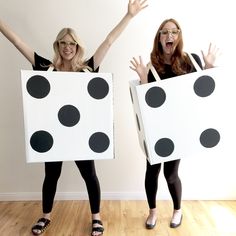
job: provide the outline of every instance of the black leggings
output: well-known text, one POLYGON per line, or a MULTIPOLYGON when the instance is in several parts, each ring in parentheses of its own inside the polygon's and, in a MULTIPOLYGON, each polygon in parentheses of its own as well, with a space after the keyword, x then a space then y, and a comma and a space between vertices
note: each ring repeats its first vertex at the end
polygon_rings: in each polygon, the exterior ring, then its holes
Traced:
MULTIPOLYGON (((95 165, 93 160, 88 160, 90 161, 75 161, 76 164, 86 184, 87 189, 89 198, 90 206, 90 207, 92 214, 99 213, 100 209, 100 195, 101 195, 99 182, 96 174, 95 165)), ((43 192, 43 213, 49 213, 52 211, 53 203, 56 192, 57 187, 57 183, 61 173, 62 166, 62 162, 46 162, 45 165, 45 177, 42 190, 43 192)))
MULTIPOLYGON (((173 161, 165 162, 164 165, 164 175, 167 182, 169 191, 171 195, 173 201, 174 209, 177 210, 181 208, 182 184, 178 175, 178 169, 180 161, 181 160, 175 160, 173 161)), ((147 198, 150 210, 151 209, 156 208, 156 196, 158 188, 158 178, 160 171, 161 168, 161 164, 150 165, 148 161, 147 162, 146 174, 145 179, 145 186, 147 198)))

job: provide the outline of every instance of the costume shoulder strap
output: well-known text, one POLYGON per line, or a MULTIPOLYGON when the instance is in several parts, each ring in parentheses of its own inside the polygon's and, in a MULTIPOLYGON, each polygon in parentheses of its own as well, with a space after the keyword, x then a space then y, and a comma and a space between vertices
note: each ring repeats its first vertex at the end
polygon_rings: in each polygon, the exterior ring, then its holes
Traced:
POLYGON ((202 70, 194 58, 191 53, 187 53, 187 54, 190 59, 196 70, 197 71, 201 71, 202 70))
POLYGON ((150 69, 153 75, 156 80, 156 81, 161 80, 156 70, 150 61, 147 65, 147 69, 149 70, 150 69))
POLYGON ((52 65, 50 65, 47 71, 53 71, 54 70, 54 66, 52 65))
POLYGON ((84 68, 83 71, 86 72, 91 72, 86 68, 84 68))

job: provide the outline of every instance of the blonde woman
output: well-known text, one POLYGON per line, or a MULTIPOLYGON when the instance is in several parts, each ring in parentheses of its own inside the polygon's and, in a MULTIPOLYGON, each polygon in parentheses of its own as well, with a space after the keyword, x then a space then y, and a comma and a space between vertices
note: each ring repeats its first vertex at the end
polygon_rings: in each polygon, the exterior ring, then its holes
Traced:
MULTIPOLYGON (((98 73, 100 65, 109 49, 113 43, 119 36, 126 27, 131 19, 143 9, 147 7, 146 0, 129 0, 127 13, 109 34, 97 49, 92 57, 88 60, 84 60, 84 50, 76 34, 73 29, 67 28, 62 29, 57 36, 53 46, 55 53, 53 60, 51 61, 40 56, 4 23, 0 19, 0 30, 6 37, 26 58, 32 65, 34 70, 48 70, 50 66, 55 71, 81 72, 87 70, 98 73)), ((57 182, 61 174, 62 162, 45 162, 45 176, 42 191, 42 215, 35 225, 31 228, 34 235, 39 235, 44 232, 51 222, 51 214, 57 186, 57 182)), ((94 160, 90 160, 88 161, 75 161, 76 164, 86 184, 89 197, 92 219, 92 230, 91 235, 95 236, 102 235, 104 230, 100 216, 100 185, 96 174, 94 160)))

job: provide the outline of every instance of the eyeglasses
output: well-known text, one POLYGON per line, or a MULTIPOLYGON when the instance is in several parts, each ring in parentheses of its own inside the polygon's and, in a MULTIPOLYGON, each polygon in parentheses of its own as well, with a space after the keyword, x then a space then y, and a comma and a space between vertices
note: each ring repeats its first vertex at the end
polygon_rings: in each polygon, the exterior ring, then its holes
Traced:
POLYGON ((68 41, 69 42, 63 41, 58 41, 59 45, 63 47, 69 46, 71 48, 77 46, 77 43, 76 42, 68 41))
POLYGON ((160 30, 160 34, 163 35, 171 34, 171 35, 175 36, 179 34, 180 30, 178 29, 162 29, 164 30, 160 30))

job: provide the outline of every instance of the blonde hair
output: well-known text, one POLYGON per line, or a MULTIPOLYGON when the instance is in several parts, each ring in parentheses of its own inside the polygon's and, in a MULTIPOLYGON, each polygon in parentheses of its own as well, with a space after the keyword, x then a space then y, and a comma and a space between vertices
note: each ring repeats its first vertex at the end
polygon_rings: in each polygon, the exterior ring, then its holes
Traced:
POLYGON ((91 71, 93 70, 88 66, 83 58, 84 54, 84 49, 82 46, 82 44, 79 39, 75 31, 71 28, 63 28, 58 34, 53 44, 53 48, 55 53, 53 60, 53 65, 58 71, 62 67, 63 61, 63 60, 59 52, 59 41, 66 35, 70 35, 77 44, 77 48, 76 53, 71 62, 72 71, 78 72, 76 71, 82 71, 83 69, 87 69, 91 71))

